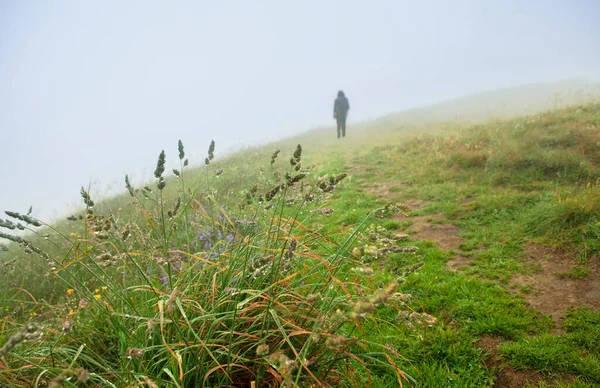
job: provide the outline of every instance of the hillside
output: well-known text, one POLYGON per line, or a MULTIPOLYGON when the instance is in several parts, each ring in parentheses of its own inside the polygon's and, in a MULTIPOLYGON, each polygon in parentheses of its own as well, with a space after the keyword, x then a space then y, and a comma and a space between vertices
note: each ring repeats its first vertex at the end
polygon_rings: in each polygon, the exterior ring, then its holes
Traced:
MULTIPOLYGON (((186 168, 183 144, 178 150, 182 164, 176 175, 164 172, 158 159, 154 182, 145 187, 131 187, 122 196, 98 205, 83 191, 88 210, 58 225, 39 228, 28 217, 10 221, 41 231, 2 255, 2 324, 0 343, 15 342, 0 364, 0 385, 29 387, 34 379, 69 386, 112 384, 119 386, 251 386, 251 380, 269 386, 349 385, 459 387, 596 386, 600 380, 600 104, 593 103, 506 120, 483 121, 485 115, 468 115, 477 100, 463 99, 429 110, 407 112, 350 128, 347 139, 333 139, 333 132, 318 130, 276 144, 250 149, 195 169, 186 168), (454 111, 476 124, 463 124, 450 117, 454 111)), ((510 91, 491 98, 477 97, 486 107, 501 101, 521 106, 510 91)), ((519 112, 507 107, 508 117, 519 112)), ((10 234, 5 220, 2 233, 10 234)))

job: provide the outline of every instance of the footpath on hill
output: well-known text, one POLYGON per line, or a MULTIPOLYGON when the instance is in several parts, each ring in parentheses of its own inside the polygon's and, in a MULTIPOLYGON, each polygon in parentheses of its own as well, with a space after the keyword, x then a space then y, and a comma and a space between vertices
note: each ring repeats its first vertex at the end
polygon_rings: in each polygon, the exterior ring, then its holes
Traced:
MULTIPOLYGON (((443 170, 431 170, 433 155, 424 153, 416 158, 406 148, 411 146, 399 136, 394 139, 356 141, 345 148, 340 147, 332 152, 333 164, 349 172, 351 185, 365 196, 374 198, 380 203, 402 203, 409 210, 393 216, 386 224, 409 236, 412 242, 432 246, 446 255, 443 276, 460 276, 482 284, 493 284, 506 292, 505 299, 521 302, 536 329, 529 328, 512 334, 491 326, 470 332, 476 333, 473 345, 484 352, 483 365, 494 374, 494 387, 549 386, 592 386, 600 381, 598 372, 589 371, 598 361, 598 346, 588 344, 600 339, 600 260, 593 255, 583 259, 571 245, 562 243, 550 244, 527 234, 522 220, 512 213, 519 213, 518 202, 524 195, 507 186, 490 184, 477 172, 471 173, 470 180, 445 179, 451 174, 443 170), (554 362, 548 358, 564 356, 565 362, 554 362), (416 177, 428 174, 428 178, 422 181, 416 177), (509 200, 517 204, 515 211, 510 210, 513 205, 509 200), (430 170, 415 174, 416 169, 430 170), (572 322, 585 322, 580 327, 572 322)), ((474 294, 468 303, 475 305, 483 303, 488 296, 474 294)), ((569 129, 591 125, 583 119, 566 124, 569 129)), ((460 320, 449 313, 448 322, 454 323, 460 320)), ((568 190, 584 190, 573 184, 568 190)), ((528 200, 539 193, 532 190, 528 200)), ((498 312, 498 320, 508 319, 498 312)), ((591 188, 592 192, 597 196, 597 188, 591 188)), ((431 151, 441 154, 444 150, 431 151)), ((478 145, 466 145, 477 149, 478 145)), ((437 311, 426 311, 435 315, 437 311)))

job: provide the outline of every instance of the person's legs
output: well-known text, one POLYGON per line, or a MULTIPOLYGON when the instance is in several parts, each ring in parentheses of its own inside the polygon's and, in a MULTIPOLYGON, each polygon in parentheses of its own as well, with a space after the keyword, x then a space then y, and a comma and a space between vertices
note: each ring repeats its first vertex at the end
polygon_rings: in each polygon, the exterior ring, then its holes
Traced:
MULTIPOLYGON (((342 135, 342 137, 345 137, 346 129, 346 116, 342 116, 341 118, 340 116, 340 124, 342 135)), ((338 128, 338 132, 339 134, 339 130, 338 128)))
POLYGON ((337 117, 336 119, 337 125, 337 137, 340 138, 340 135, 342 126, 342 122, 341 117, 337 117))

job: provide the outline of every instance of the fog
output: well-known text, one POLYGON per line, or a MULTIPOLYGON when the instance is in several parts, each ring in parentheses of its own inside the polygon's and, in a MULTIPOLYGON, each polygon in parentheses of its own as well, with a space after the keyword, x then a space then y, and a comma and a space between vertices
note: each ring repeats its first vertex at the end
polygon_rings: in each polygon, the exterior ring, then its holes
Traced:
POLYGON ((555 81, 572 77, 600 80, 600 1, 399 1, 280 1, 156 1, 0 0, 0 134, 1 164, 0 210, 26 211, 33 204, 34 216, 48 220, 65 214, 78 200, 79 187, 91 184, 92 195, 120 191, 126 172, 138 183, 150 178, 160 151, 166 149, 168 160, 175 161, 177 142, 181 138, 192 163, 203 161, 211 138, 217 142, 217 156, 244 146, 255 145, 287 137, 311 128, 332 125, 332 104, 338 90, 343 89, 351 101, 349 124, 473 93, 529 83, 555 81))

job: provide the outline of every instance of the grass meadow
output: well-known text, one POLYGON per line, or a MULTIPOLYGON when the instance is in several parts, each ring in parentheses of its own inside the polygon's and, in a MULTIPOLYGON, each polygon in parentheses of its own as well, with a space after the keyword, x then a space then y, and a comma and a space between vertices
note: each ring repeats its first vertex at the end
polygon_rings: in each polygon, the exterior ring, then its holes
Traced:
POLYGON ((215 143, 210 143, 203 166, 188 166, 184 141, 157 151, 156 169, 145 186, 134 187, 124 173, 122 195, 96 204, 90 187, 81 187, 82 210, 51 226, 25 212, 8 212, 1 218, 0 386, 13 387, 469 387, 591 387, 600 385, 600 312, 593 303, 575 300, 562 312, 536 308, 531 299, 546 292, 535 283, 514 285, 519 276, 534 280, 543 274, 547 262, 528 260, 532 247, 560 251, 570 267, 549 283, 587 285, 598 275, 600 251, 600 104, 589 104, 512 119, 475 123, 400 124, 372 123, 349 129, 347 139, 334 139, 334 131, 317 131, 215 160, 215 143), (418 222, 453 232, 450 248, 435 238, 424 238, 416 228, 418 222), (166 171, 167 158, 179 160, 179 169, 166 171), (448 265, 459 258, 464 262, 459 268, 448 265))

